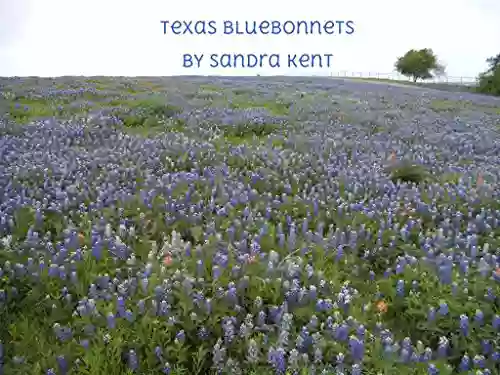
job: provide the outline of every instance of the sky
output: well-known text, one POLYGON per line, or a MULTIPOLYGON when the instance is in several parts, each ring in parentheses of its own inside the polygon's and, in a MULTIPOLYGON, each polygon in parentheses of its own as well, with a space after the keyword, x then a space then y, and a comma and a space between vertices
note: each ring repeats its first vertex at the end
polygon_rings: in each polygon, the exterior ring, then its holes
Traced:
POLYGON ((474 77, 486 68, 485 59, 500 52, 494 42, 500 40, 500 0, 421 0, 417 2, 405 0, 347 0, 343 2, 326 0, 289 1, 281 0, 254 0, 246 2, 223 0, 189 0, 181 1, 151 0, 0 0, 0 76, 123 75, 127 76, 210 75, 319 75, 392 73, 396 58, 412 48, 432 48, 446 68, 447 75, 453 77, 474 77), (353 21, 355 32, 350 35, 224 35, 220 26, 217 35, 184 35, 164 34, 161 21, 215 20, 219 26, 224 20, 251 21, 276 20, 281 21, 353 21), (210 55, 225 53, 280 54, 280 67, 244 68, 209 67, 210 55), (333 54, 330 67, 323 58, 323 67, 288 67, 287 54, 333 54), (183 68, 183 54, 205 54, 200 67, 183 68))

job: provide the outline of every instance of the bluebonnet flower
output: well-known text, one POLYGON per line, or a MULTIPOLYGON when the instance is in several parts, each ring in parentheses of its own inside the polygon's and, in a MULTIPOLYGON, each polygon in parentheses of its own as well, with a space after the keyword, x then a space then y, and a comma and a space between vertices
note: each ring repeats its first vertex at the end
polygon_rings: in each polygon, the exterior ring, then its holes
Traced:
POLYGON ((500 315, 495 315, 492 320, 492 328, 495 330, 499 331, 500 329, 500 315))
POLYGON ((90 344, 90 341, 88 339, 84 339, 80 341, 80 344, 84 349, 88 349, 90 344))
POLYGON ((134 372, 138 370, 139 366, 138 358, 136 353, 135 350, 131 349, 128 353, 128 368, 134 372))
POLYGON ((401 297, 404 296, 405 292, 405 284, 404 280, 401 279, 397 281, 396 290, 396 294, 401 297))
POLYGON ((449 340, 445 337, 440 337, 438 347, 437 354, 439 358, 445 358, 448 356, 449 348, 450 350, 449 344, 449 340))
POLYGON ((113 329, 116 327, 115 317, 113 313, 109 312, 106 317, 107 321, 107 324, 108 328, 113 329))
POLYGON ((69 370, 68 362, 64 356, 61 355, 57 357, 57 361, 59 369, 59 370, 61 373, 62 374, 67 374, 67 373, 69 370))
POLYGON ((139 314, 141 314, 141 315, 145 313, 146 307, 145 300, 142 300, 142 299, 137 302, 137 306, 139 314))
POLYGON ((125 315, 125 317, 129 322, 133 322, 135 319, 133 312, 130 310, 126 310, 125 315))
POLYGON ((351 336, 349 340, 350 353, 354 361, 362 361, 362 360, 364 356, 364 343, 356 337, 355 336, 351 336))
POLYGON ((71 328, 62 326, 58 323, 55 323, 53 327, 54 332, 57 338, 62 341, 66 341, 70 340, 73 336, 73 334, 71 328))
POLYGON ((480 355, 475 355, 473 359, 474 366, 479 368, 484 369, 486 366, 486 360, 484 356, 480 355))
POLYGON ((474 318, 475 323, 476 323, 481 326, 484 324, 484 313, 480 310, 476 310, 476 312, 474 318))
POLYGON ((428 375, 438 375, 439 373, 439 371, 437 367, 433 364, 429 364, 428 367, 428 372, 427 370, 428 375))
POLYGON ((185 342, 186 338, 186 336, 184 330, 180 330, 180 331, 176 333, 175 339, 177 343, 183 344, 185 342))
POLYGON ((424 350, 424 352, 421 357, 421 360, 424 362, 429 362, 432 358, 433 353, 431 348, 427 347, 424 350))
POLYGON ((449 312, 449 308, 446 302, 441 302, 439 306, 439 310, 438 311, 440 315, 444 316, 448 314, 449 312))
POLYGON ((165 375, 170 375, 171 373, 171 369, 172 371, 171 365, 167 362, 165 362, 162 367, 162 373, 165 375))
POLYGON ((487 356, 491 351, 492 350, 492 346, 491 341, 487 339, 483 339, 481 342, 481 346, 483 355, 487 356))
POLYGON ((278 374, 284 374, 286 370, 286 367, 285 352, 283 348, 276 348, 270 347, 268 353, 268 361, 278 374))
POLYGON ((469 320, 467 316, 462 314, 460 317, 460 329, 462 333, 464 336, 468 336, 469 334, 469 320))
POLYGON ((205 327, 200 327, 198 331, 198 337, 202 340, 208 338, 209 334, 209 332, 207 328, 205 327))
POLYGON ((289 354, 288 359, 288 368, 293 370, 297 371, 299 367, 299 361, 300 359, 299 355, 299 351, 295 349, 292 349, 289 354))
POLYGON ((125 305, 125 300, 122 296, 118 296, 117 299, 117 315, 120 317, 124 317, 125 315, 126 308, 125 305))
POLYGON ((471 368, 471 363, 470 359, 468 355, 464 355, 461 360, 460 362, 459 369, 464 372, 470 370, 471 368))
POLYGON ((247 352, 246 359, 249 363, 255 364, 259 361, 259 357, 260 351, 258 344, 254 339, 250 339, 248 342, 247 352))
POLYGON ((428 310, 427 318, 429 322, 431 322, 435 320, 436 316, 436 309, 434 307, 430 307, 428 310))
POLYGON ((344 369, 345 364, 344 366, 345 355, 342 353, 338 353, 336 356, 336 371, 338 372, 342 372, 344 369))
POLYGON ((351 375, 361 375, 362 373, 362 368, 360 364, 353 364, 351 370, 351 375))

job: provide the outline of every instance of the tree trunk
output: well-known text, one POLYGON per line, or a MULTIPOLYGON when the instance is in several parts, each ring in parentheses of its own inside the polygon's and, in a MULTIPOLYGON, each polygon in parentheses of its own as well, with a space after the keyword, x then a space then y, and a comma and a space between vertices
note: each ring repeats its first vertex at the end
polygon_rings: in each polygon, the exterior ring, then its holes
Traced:
POLYGON ((413 82, 416 83, 418 78, 417 77, 413 77, 413 82))

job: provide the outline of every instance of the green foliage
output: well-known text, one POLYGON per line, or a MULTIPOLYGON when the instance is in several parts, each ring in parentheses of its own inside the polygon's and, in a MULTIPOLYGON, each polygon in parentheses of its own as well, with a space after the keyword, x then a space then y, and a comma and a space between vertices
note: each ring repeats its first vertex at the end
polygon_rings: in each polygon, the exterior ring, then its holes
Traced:
POLYGON ((492 72, 496 70, 496 69, 500 67, 500 53, 495 56, 489 58, 485 61, 489 64, 489 67, 488 72, 492 72))
POLYGON ((140 127, 151 128, 158 126, 162 120, 173 118, 176 114, 181 113, 181 109, 175 106, 166 103, 164 99, 158 98, 146 98, 148 99, 136 100, 131 100, 123 102, 122 104, 126 109, 126 111, 118 116, 122 121, 125 127, 132 128, 140 127))
POLYGON ((250 90, 237 89, 233 91, 233 97, 229 99, 229 104, 231 108, 239 109, 254 108, 264 108, 272 114, 278 116, 282 116, 290 114, 291 102, 286 102, 281 99, 275 99, 271 100, 265 99, 260 99, 250 90))
POLYGON ((403 56, 398 58, 395 67, 398 72, 405 76, 411 77, 415 83, 419 79, 426 79, 431 78, 435 75, 440 75, 444 73, 444 67, 438 63, 437 57, 431 49, 425 48, 426 49, 417 50, 413 49, 409 51, 403 56))
POLYGON ((0 105, 0 113, 5 108, 8 117, 17 123, 24 124, 36 119, 57 118, 65 118, 76 115, 84 115, 88 113, 96 102, 91 101, 98 98, 96 95, 82 94, 75 99, 75 96, 68 95, 68 97, 46 97, 36 94, 22 95, 24 96, 8 95, 2 95, 8 100, 0 105))
POLYGON ((500 96, 500 64, 494 70, 486 72, 480 75, 479 80, 479 84, 477 90, 480 93, 498 96, 500 96))
POLYGON ((473 102, 462 100, 455 100, 435 99, 430 102, 430 108, 437 112, 447 112, 458 113, 470 110, 471 111, 476 111, 496 115, 500 114, 500 109, 498 106, 482 105, 473 102))
POLYGON ((9 114, 12 119, 17 122, 21 123, 30 121, 32 119, 39 117, 48 117, 53 115, 54 111, 51 107, 45 104, 40 104, 34 101, 33 103, 21 105, 17 103, 10 106, 9 110, 9 114))
POLYGON ((73 107, 63 106, 64 103, 51 100, 39 99, 33 99, 23 98, 23 99, 10 102, 7 109, 8 116, 17 123, 24 124, 36 119, 45 118, 50 118, 54 117, 58 118, 79 113, 85 113, 91 108, 82 103, 82 105, 78 107, 73 107))
POLYGON ((423 182, 429 177, 429 173, 423 166, 419 165, 415 165, 407 162, 403 162, 396 165, 390 168, 392 182, 396 182, 419 183, 423 182))
POLYGON ((270 124, 250 124, 246 123, 232 126, 227 126, 223 127, 223 132, 226 138, 230 140, 237 141, 243 141, 246 139, 251 139, 255 137, 263 137, 269 135, 278 129, 278 125, 270 124))
POLYGON ((487 70, 479 75, 479 83, 477 88, 477 92, 490 95, 500 96, 500 52, 498 55, 491 57, 486 60, 489 66, 487 70))

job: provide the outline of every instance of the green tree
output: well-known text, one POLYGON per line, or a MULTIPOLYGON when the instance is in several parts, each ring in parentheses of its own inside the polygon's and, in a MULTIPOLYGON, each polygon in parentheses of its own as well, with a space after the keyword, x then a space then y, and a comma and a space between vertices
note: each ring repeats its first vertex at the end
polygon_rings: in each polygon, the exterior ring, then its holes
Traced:
POLYGON ((489 64, 489 68, 484 72, 479 75, 479 83, 477 89, 478 92, 481 93, 493 95, 500 96, 500 54, 489 58, 485 61, 489 64))
POLYGON ((418 50, 413 49, 409 51, 403 56, 398 58, 395 64, 395 69, 404 76, 411 77, 415 83, 419 79, 426 79, 431 78, 436 75, 444 75, 444 66, 438 63, 437 57, 431 49, 426 48, 418 50))
POLYGON ((495 56, 489 58, 485 61, 489 64, 489 67, 488 72, 492 72, 499 67, 500 67, 500 53, 495 56))

